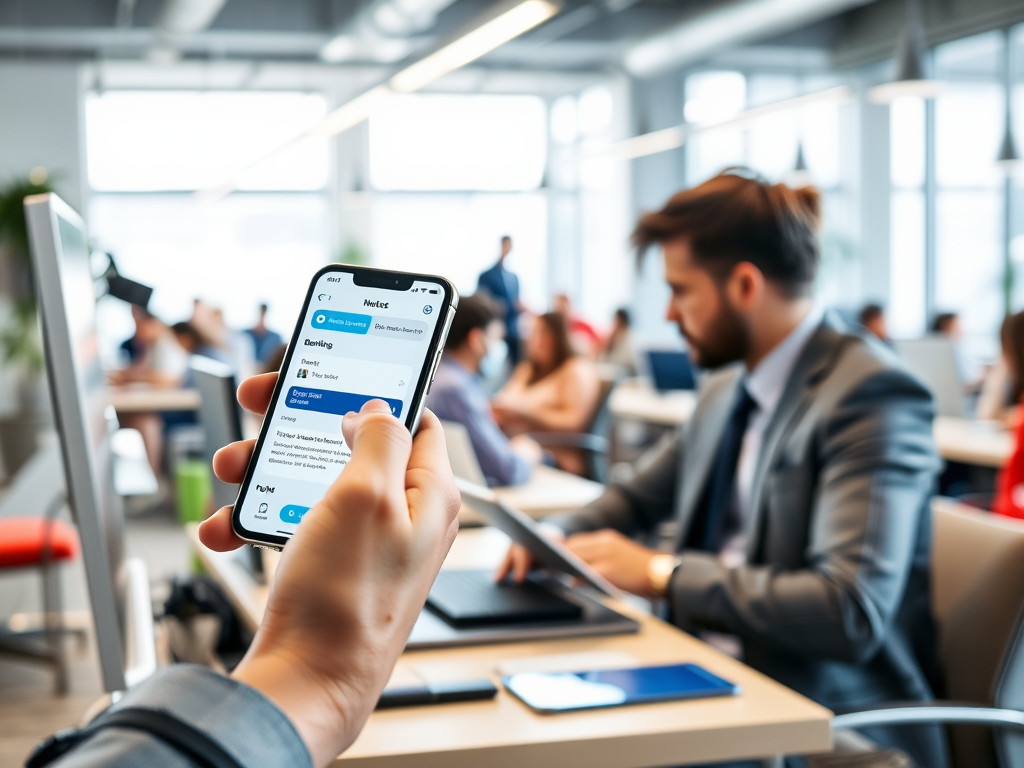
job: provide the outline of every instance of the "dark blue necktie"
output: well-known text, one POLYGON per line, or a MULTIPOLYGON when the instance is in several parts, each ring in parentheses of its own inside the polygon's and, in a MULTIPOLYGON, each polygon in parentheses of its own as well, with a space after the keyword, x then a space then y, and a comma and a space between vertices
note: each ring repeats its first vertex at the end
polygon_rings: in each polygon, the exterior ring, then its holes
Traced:
POLYGON ((742 382, 737 389, 736 399, 730 416, 723 431, 702 498, 702 502, 697 511, 687 541, 688 548, 718 553, 725 542, 739 456, 751 413, 758 407, 742 382))

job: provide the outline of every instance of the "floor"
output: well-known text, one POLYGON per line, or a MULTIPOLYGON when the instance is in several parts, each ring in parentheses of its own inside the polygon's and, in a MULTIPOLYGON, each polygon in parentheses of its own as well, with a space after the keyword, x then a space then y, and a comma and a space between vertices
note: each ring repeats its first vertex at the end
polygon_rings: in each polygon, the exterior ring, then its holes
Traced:
MULTIPOLYGON (((0 657, 0 768, 19 768, 36 743, 60 729, 79 724, 84 714, 103 695, 97 655, 90 637, 83 647, 73 641, 68 644, 71 656, 71 693, 61 698, 53 693, 53 675, 47 667, 0 657)), ((167 594, 169 580, 173 575, 186 573, 191 569, 192 557, 184 532, 167 509, 128 519, 126 526, 126 544, 129 557, 140 557, 147 563, 155 609, 159 608, 167 594)), ((0 577, 0 620, 18 613, 32 613, 39 610, 39 580, 33 572, 0 577)), ((83 564, 79 561, 63 568, 62 581, 69 624, 80 626, 92 632, 83 564)))

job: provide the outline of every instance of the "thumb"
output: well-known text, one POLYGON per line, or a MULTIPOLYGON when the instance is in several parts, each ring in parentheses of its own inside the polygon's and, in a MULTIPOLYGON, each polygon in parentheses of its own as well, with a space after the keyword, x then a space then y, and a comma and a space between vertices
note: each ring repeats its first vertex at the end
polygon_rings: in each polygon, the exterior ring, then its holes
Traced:
POLYGON ((344 438, 352 452, 352 457, 339 478, 339 483, 357 479, 370 484, 382 496, 395 492, 405 493, 405 474, 409 460, 413 438, 402 422, 393 416, 390 407, 381 400, 372 400, 364 404, 359 413, 350 413, 345 415, 342 426, 344 438))

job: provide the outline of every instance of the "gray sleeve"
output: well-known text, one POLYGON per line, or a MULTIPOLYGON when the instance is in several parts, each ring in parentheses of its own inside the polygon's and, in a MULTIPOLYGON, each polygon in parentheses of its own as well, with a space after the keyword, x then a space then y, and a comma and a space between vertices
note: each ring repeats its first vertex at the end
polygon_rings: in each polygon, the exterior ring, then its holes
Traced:
MULTIPOLYGON (((205 733, 246 768, 312 768, 311 758, 301 738, 290 721, 272 702, 255 689, 202 667, 190 665, 176 665, 163 670, 127 693, 111 709, 115 711, 123 707, 146 708, 165 712, 205 733)), ((159 739, 137 730, 112 727, 104 729, 52 764, 60 768, 137 768, 194 768, 195 763, 159 739)))
POLYGON ((630 535, 653 530, 659 524, 673 515, 677 489, 681 480, 681 433, 674 432, 667 435, 640 458, 635 475, 628 482, 610 485, 596 501, 574 513, 550 517, 547 521, 569 534, 608 528, 630 535))
MULTIPOLYGON (((926 513, 938 464, 932 433, 933 408, 930 394, 908 374, 889 369, 866 380, 838 403, 819 428, 817 485, 811 500, 803 568, 791 570, 757 564, 728 569, 714 555, 686 551, 672 578, 669 593, 674 622, 684 627, 699 626, 730 632, 765 645, 800 654, 860 663, 875 655, 898 611, 914 558, 921 518, 926 513)), ((787 496, 781 492, 773 502, 785 503, 787 496)))

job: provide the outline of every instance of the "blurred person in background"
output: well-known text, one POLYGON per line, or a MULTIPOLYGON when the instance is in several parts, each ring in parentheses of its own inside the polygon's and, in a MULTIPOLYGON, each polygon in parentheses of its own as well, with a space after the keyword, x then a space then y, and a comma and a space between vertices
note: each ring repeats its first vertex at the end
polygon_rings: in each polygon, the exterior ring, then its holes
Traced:
POLYGON ((496 424, 480 380, 481 376, 504 364, 504 327, 500 306, 487 294, 482 292, 461 299, 447 338, 443 354, 428 396, 427 405, 440 420, 460 423, 466 428, 482 471, 490 486, 520 485, 528 480, 533 468, 543 458, 540 446, 524 434, 510 440, 496 424))
POLYGON ((859 315, 859 323, 872 334, 887 345, 892 345, 888 332, 884 308, 880 305, 876 303, 870 303, 863 307, 859 315))
MULTIPOLYGON (((507 435, 513 436, 533 432, 582 432, 588 427, 597 406, 600 389, 598 372, 593 362, 573 352, 565 317, 556 311, 539 316, 535 319, 525 345, 526 359, 517 365, 509 380, 492 401, 492 411, 498 424, 507 435)), ((586 472, 585 458, 575 449, 551 449, 557 465, 562 469, 579 474, 586 472)))
POLYGON ((227 357, 222 350, 209 344, 189 321, 181 321, 170 327, 180 346, 190 355, 199 355, 223 362, 227 362, 227 357))
POLYGON ((984 379, 983 371, 970 358, 963 349, 963 333, 958 312, 944 312, 937 315, 932 323, 931 332, 935 335, 946 337, 952 343, 958 373, 966 395, 970 396, 978 394, 984 379))
POLYGON ((508 347, 508 359, 513 367, 518 364, 521 354, 521 342, 519 326, 520 315, 524 308, 520 300, 518 277, 506 268, 505 262, 512 249, 512 238, 506 235, 501 238, 499 259, 495 265, 479 275, 477 290, 486 292, 498 302, 505 327, 505 340, 508 347))
POLYGON ((1001 356, 984 379, 975 414, 978 419, 1002 421, 1009 428, 1016 428, 1020 404, 1024 393, 1024 312, 1005 317, 1000 330, 1001 356))
MULTIPOLYGON (((114 386, 134 384, 163 388, 175 388, 185 386, 188 373, 188 362, 189 350, 183 347, 178 334, 143 307, 132 305, 132 313, 136 328, 135 334, 121 346, 128 351, 130 362, 126 368, 108 372, 108 380, 114 386)), ((159 412, 119 414, 120 426, 138 430, 142 435, 151 469, 159 477, 163 457, 165 420, 159 412)))
POLYGON ((252 328, 248 329, 244 332, 252 338, 254 343, 256 360, 265 367, 275 351, 284 341, 278 333, 269 329, 266 324, 266 318, 269 308, 267 303, 260 303, 258 308, 259 316, 256 325, 252 328))
POLYGON ((572 308, 570 299, 567 294, 561 293, 555 296, 553 302, 553 311, 561 315, 565 318, 573 348, 578 353, 593 359, 597 358, 601 345, 601 338, 595 328, 585 320, 574 313, 572 308))
POLYGON ((212 306, 197 298, 194 302, 192 316, 189 321, 195 329, 207 347, 221 350, 223 361, 230 366, 239 378, 245 378, 261 371, 262 367, 256 358, 256 344, 253 337, 248 332, 231 329, 226 323, 222 308, 212 306))
POLYGON ((160 387, 180 387, 188 366, 188 352, 182 347, 169 327, 146 309, 137 305, 132 305, 132 315, 136 328, 134 335, 123 343, 120 348, 128 354, 129 364, 125 368, 108 372, 109 382, 115 386, 136 383, 160 387))
POLYGON ((614 312, 612 329, 605 343, 599 361, 621 368, 626 375, 634 375, 636 371, 636 360, 631 328, 631 317, 627 308, 619 308, 614 312))

